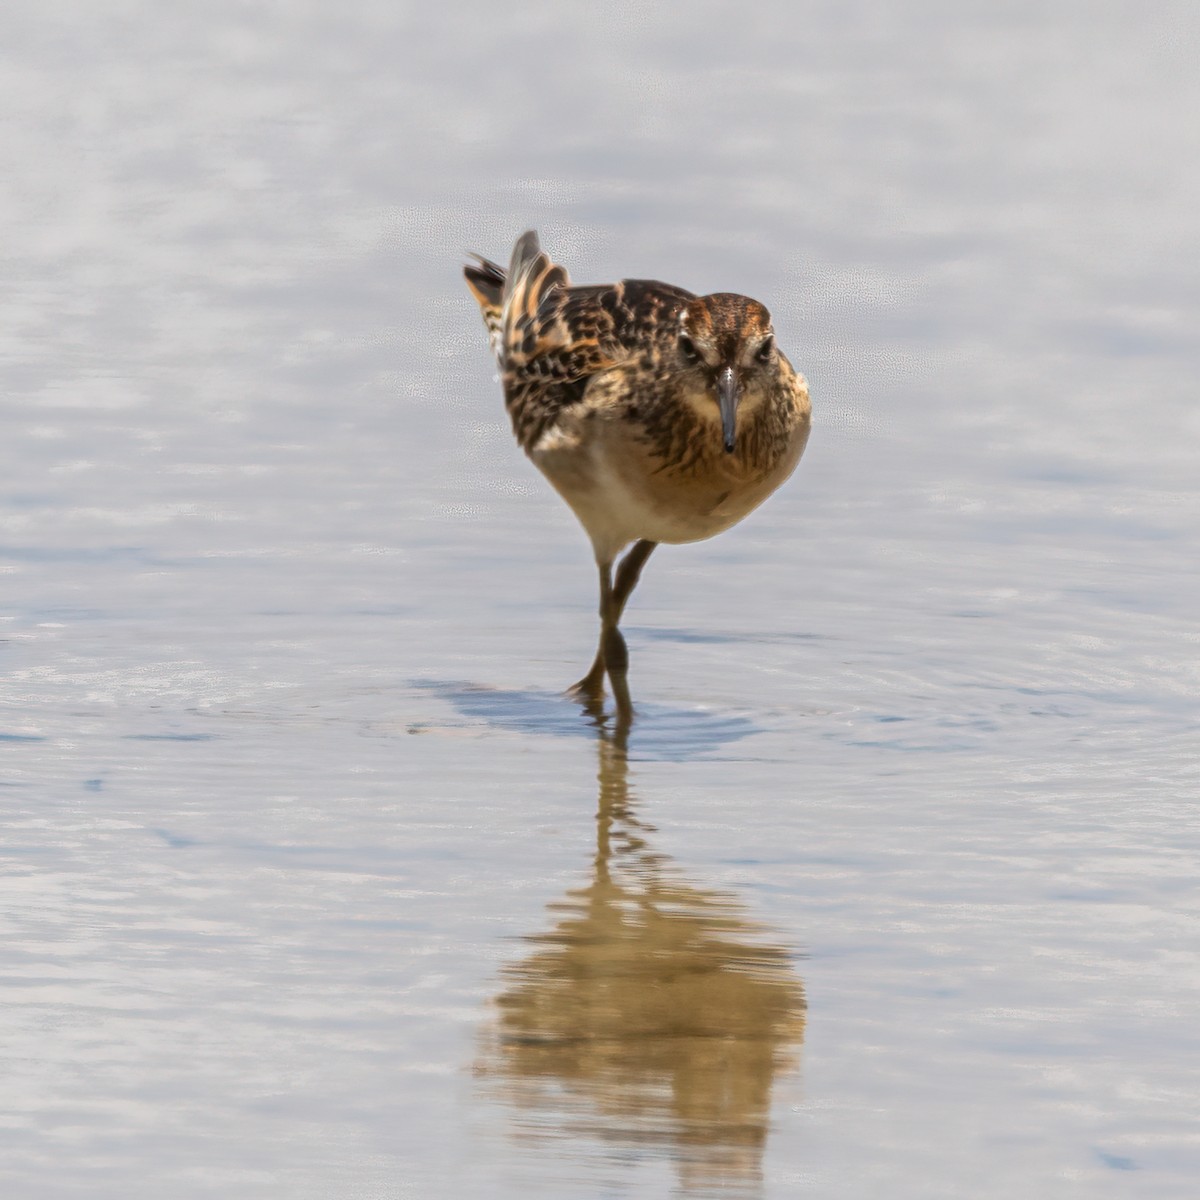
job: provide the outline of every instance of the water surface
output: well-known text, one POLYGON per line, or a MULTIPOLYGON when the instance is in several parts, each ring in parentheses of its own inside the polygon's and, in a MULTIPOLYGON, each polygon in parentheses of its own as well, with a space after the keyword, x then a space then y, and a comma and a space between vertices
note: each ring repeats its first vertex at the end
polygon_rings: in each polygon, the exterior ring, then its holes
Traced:
POLYGON ((4 901, 0 1181, 21 1198, 598 1196, 1193 1197, 1200 1168, 1196 1085, 1200 486, 1198 19, 1190 6, 888 5, 692 6, 685 15, 621 3, 583 17, 552 6, 347 7, 132 3, 12 14, 4 37, 0 504, 0 797, 4 901), (761 297, 814 395, 814 437, 796 478, 755 516, 715 541, 656 552, 626 617, 639 719, 626 737, 561 698, 594 650, 594 569, 574 519, 511 444, 478 317, 458 275, 464 249, 499 257, 532 225, 581 282, 633 275, 761 297))

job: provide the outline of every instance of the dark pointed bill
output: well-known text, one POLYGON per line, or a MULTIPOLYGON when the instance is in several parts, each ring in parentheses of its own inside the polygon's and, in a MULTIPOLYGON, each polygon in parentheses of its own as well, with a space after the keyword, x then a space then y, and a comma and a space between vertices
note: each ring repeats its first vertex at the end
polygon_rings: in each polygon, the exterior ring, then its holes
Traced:
POLYGON ((732 367, 725 367, 717 374, 717 396, 722 421, 723 441, 725 451, 731 453, 735 447, 736 423, 736 414, 740 393, 739 385, 732 367))

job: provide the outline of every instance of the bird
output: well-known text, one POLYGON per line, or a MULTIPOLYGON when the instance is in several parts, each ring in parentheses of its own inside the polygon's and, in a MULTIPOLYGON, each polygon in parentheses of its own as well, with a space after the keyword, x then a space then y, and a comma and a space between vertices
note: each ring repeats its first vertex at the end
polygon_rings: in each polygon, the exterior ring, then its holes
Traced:
POLYGON ((589 536, 599 574, 600 641, 591 668, 569 691, 593 712, 602 712, 605 675, 611 684, 618 720, 631 721, 633 709, 628 683, 628 649, 618 624, 649 556, 660 543, 681 544, 707 539, 735 525, 770 496, 794 472, 810 436, 811 408, 807 384, 779 348, 768 309, 756 300, 726 291, 702 295, 656 280, 628 279, 612 284, 574 286, 565 268, 548 257, 532 229, 516 239, 507 270, 476 253, 464 268, 466 282, 480 308, 503 386, 505 403, 518 444, 572 510, 589 536))

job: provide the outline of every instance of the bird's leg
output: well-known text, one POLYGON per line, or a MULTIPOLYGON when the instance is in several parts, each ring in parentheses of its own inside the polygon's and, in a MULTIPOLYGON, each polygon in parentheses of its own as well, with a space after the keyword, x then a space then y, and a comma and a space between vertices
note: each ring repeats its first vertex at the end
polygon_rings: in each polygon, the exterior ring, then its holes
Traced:
POLYGON ((636 542, 619 564, 613 591, 614 599, 617 604, 617 620, 619 621, 630 595, 638 583, 643 566, 658 543, 644 539, 636 542))
POLYGON ((602 645, 605 668, 608 674, 617 706, 619 720, 627 724, 632 717, 633 711, 627 684, 628 653, 625 641, 617 626, 630 596, 637 584, 643 567, 657 543, 642 538, 628 551, 619 565, 612 593, 612 626, 604 635, 602 645))
POLYGON ((641 570, 657 543, 639 539, 620 562, 614 584, 611 574, 611 563, 599 563, 601 594, 600 612, 601 634, 597 653, 589 672, 570 690, 583 699, 597 701, 602 694, 604 673, 609 675, 619 713, 626 719, 633 713, 627 686, 628 652, 624 639, 617 626, 627 602, 639 579, 641 570))
POLYGON ((590 701, 595 705, 603 695, 603 683, 605 671, 605 647, 606 633, 610 625, 610 616, 613 595, 612 576, 612 560, 606 562, 598 561, 600 584, 600 602, 599 613, 601 621, 601 633, 598 651, 591 667, 585 676, 572 686, 569 691, 582 701, 590 701))

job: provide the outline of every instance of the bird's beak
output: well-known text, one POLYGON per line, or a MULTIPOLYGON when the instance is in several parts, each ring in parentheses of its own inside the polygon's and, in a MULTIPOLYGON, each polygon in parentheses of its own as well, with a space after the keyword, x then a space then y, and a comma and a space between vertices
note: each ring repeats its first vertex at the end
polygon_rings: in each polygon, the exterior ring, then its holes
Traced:
POLYGON ((736 418, 737 407, 740 397, 740 387, 733 368, 727 366, 717 374, 717 395, 722 424, 724 450, 730 454, 735 449, 736 418))

